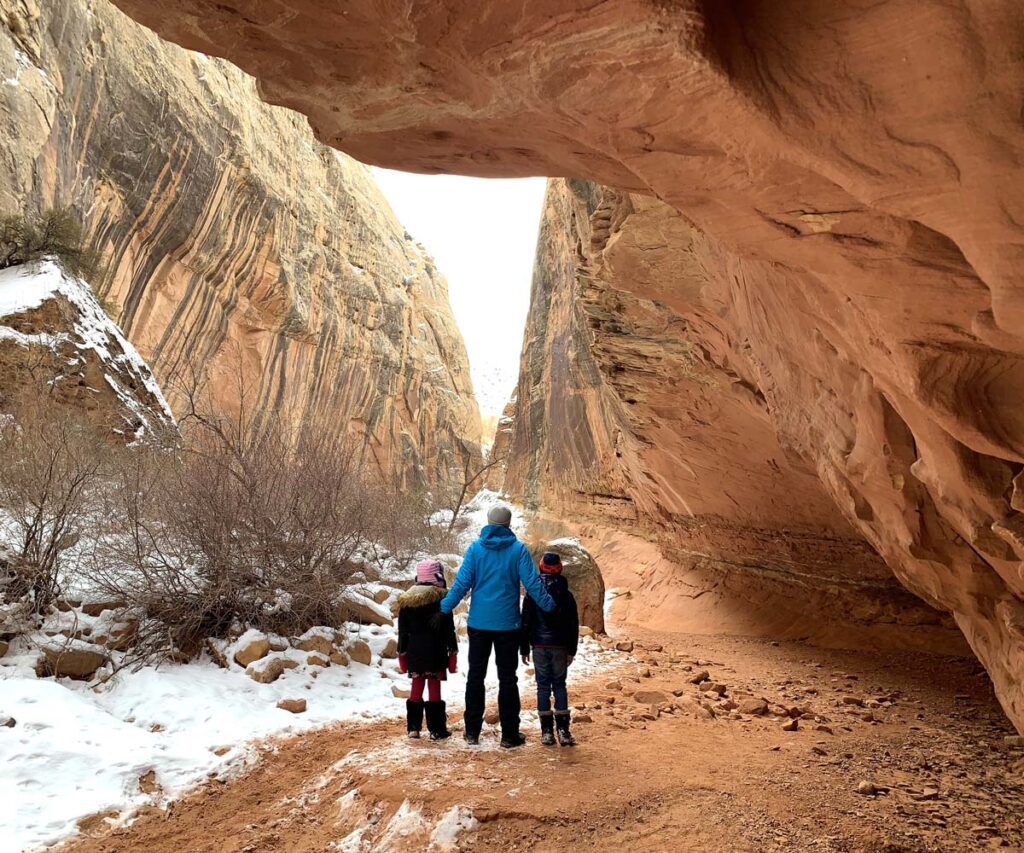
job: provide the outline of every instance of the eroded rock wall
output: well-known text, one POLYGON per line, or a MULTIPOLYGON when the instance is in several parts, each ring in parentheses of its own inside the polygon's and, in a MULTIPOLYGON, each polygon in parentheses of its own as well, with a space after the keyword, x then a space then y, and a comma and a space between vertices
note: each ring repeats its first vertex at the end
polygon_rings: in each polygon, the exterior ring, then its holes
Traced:
POLYGON ((461 478, 466 456, 479 457, 480 426, 464 346, 450 310, 446 282, 423 249, 405 233, 364 166, 316 142, 302 117, 261 102, 254 82, 232 65, 167 44, 103 0, 37 4, 34 0, 0 0, 0 147, 0 213, 70 204, 83 214, 90 239, 105 255, 107 274, 95 284, 107 307, 165 384, 172 405, 179 405, 175 381, 198 370, 224 405, 244 403, 257 422, 260 414, 278 408, 294 418, 348 433, 381 470, 408 484, 444 485, 461 478))
MULTIPOLYGON (((453 0, 437 3, 268 3, 251 0, 117 1, 170 39, 229 57, 259 78, 266 98, 305 111, 320 138, 365 160, 407 168, 486 175, 576 175, 661 200, 692 227, 693 254, 708 281, 700 294, 710 340, 687 339, 762 395, 779 441, 811 465, 825 490, 907 586, 926 600, 951 612, 991 674, 1009 716, 1024 726, 1024 552, 1021 475, 1024 465, 1024 285, 1019 274, 1024 260, 1024 134, 1019 96, 1024 89, 1024 26, 1016 0, 922 0, 881 4, 852 0, 611 0, 555 0, 526 4, 453 0), (726 352, 743 354, 742 362, 723 363, 726 352)), ((685 285, 664 287, 660 302, 684 316, 692 299, 685 285)))
POLYGON ((708 311, 713 280, 703 267, 696 233, 674 210, 661 203, 578 180, 551 179, 545 198, 518 386, 494 451, 507 459, 503 488, 544 514, 566 520, 595 550, 609 587, 621 587, 617 615, 661 629, 800 637, 839 647, 898 646, 948 652, 965 651, 952 620, 908 593, 826 492, 811 463, 779 439, 767 400, 754 384, 748 357, 733 345, 732 318, 708 311))

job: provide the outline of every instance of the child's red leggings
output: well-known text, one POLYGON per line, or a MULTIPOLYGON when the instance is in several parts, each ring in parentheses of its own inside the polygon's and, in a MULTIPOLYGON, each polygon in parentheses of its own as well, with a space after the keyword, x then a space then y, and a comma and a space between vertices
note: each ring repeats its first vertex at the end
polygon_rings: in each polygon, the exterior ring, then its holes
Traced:
POLYGON ((422 676, 417 676, 412 678, 412 684, 410 697, 411 701, 418 702, 423 700, 424 686, 427 686, 429 701, 436 702, 441 700, 441 684, 440 679, 434 678, 426 678, 422 676))

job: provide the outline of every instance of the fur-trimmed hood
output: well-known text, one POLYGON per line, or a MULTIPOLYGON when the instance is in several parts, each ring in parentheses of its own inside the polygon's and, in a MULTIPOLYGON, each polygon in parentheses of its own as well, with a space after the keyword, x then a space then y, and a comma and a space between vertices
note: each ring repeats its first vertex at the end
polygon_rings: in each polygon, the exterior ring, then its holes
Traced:
POLYGON ((414 608, 440 602, 447 592, 446 589, 434 585, 416 584, 400 594, 395 605, 395 612, 405 608, 414 608))

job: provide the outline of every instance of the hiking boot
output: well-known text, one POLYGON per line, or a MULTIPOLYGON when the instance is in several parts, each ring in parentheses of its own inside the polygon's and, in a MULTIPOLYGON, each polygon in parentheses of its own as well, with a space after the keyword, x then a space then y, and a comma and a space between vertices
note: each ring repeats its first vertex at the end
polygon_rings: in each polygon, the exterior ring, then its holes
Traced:
POLYGON ((471 733, 467 731, 464 734, 464 739, 467 745, 475 746, 479 745, 479 733, 471 733))
POLYGON ((501 738, 500 745, 503 748, 509 749, 521 746, 526 743, 526 738, 522 733, 518 732, 511 735, 504 736, 501 738))
POLYGON ((539 712, 540 725, 542 734, 541 740, 541 744, 545 746, 555 745, 554 720, 554 714, 550 711, 545 712, 539 712))
POLYGON ((554 716, 557 729, 557 735, 558 741, 561 746, 576 746, 576 741, 569 728, 570 724, 570 711, 556 711, 554 716))
POLYGON ((443 701, 425 702, 425 711, 427 723, 427 727, 430 733, 430 739, 434 741, 448 738, 451 734, 447 727, 446 712, 446 703, 443 701))
POLYGON ((407 700, 407 732, 409 738, 419 738, 424 716, 424 702, 418 701, 407 700))

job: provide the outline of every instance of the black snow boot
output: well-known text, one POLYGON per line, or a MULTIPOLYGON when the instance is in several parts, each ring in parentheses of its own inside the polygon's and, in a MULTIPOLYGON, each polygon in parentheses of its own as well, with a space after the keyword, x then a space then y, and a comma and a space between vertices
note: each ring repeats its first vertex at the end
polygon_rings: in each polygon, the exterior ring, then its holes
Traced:
POLYGON ((441 740, 449 737, 451 734, 447 727, 446 710, 446 703, 443 701, 429 702, 425 703, 427 727, 430 733, 430 740, 441 740))
POLYGON ((548 746, 555 744, 554 721, 554 716, 552 711, 539 712, 540 725, 542 734, 541 741, 542 745, 548 746))
POLYGON ((524 745, 526 742, 526 738, 521 732, 517 732, 509 735, 503 735, 500 741, 500 747, 508 749, 515 748, 524 745))
POLYGON ((557 729, 558 742, 562 746, 576 746, 576 741, 570 730, 570 711, 556 711, 554 716, 557 729))
POLYGON ((420 701, 407 700, 407 725, 408 737, 413 738, 419 738, 424 716, 424 702, 420 701))

